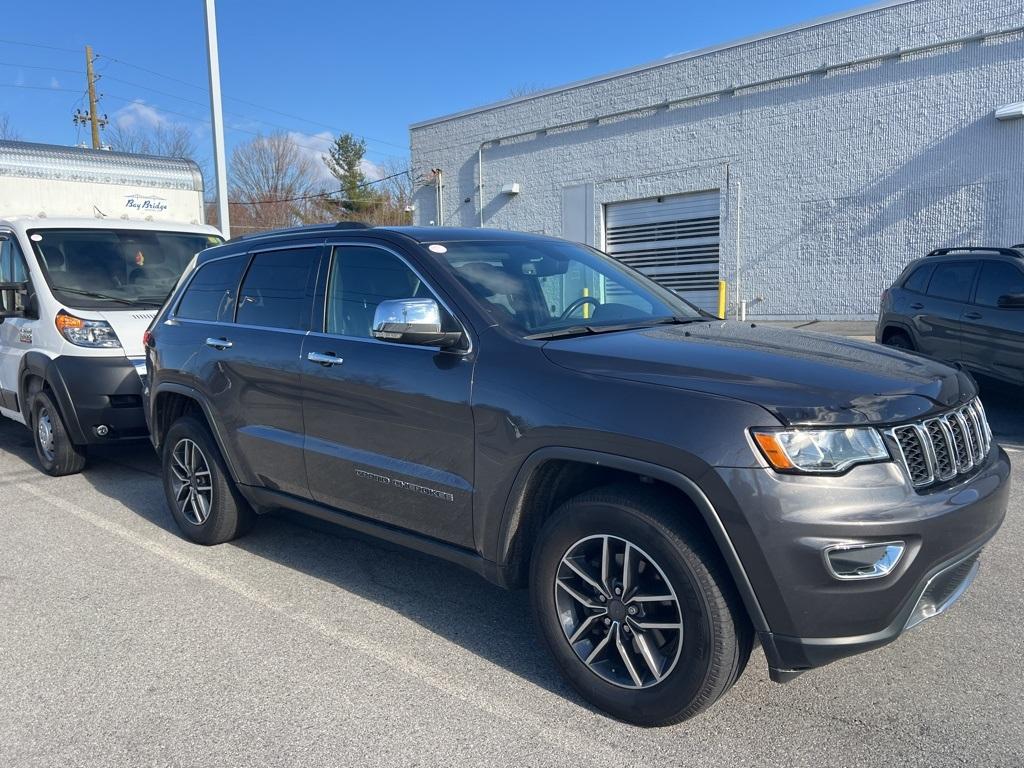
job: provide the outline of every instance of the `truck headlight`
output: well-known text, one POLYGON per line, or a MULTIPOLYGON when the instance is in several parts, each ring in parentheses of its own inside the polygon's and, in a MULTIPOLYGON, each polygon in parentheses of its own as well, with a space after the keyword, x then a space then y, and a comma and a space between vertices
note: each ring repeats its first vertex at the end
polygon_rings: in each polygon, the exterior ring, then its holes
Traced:
POLYGON ((120 348, 121 344, 111 326, 106 321, 98 320, 86 320, 62 311, 55 318, 56 327, 65 338, 71 343, 81 347, 104 348, 120 348))
POLYGON ((770 465, 778 471, 801 473, 838 473, 858 464, 886 461, 891 458, 879 433, 874 428, 796 429, 753 429, 752 434, 754 440, 770 465))

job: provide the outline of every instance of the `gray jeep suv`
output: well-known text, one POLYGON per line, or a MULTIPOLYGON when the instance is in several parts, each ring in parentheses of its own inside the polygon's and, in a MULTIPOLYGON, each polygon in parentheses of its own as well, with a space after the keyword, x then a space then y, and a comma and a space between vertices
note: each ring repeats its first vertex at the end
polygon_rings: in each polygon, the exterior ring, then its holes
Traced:
POLYGON ((202 252, 145 334, 149 377, 145 404, 171 511, 186 537, 206 545, 241 535, 259 513, 287 507, 458 562, 503 587, 529 586, 539 628, 559 666, 582 696, 615 716, 644 726, 674 723, 702 711, 727 691, 742 672, 757 637, 775 681, 894 640, 903 631, 949 607, 974 580, 981 550, 1005 518, 1009 463, 993 438, 969 375, 901 351, 818 335, 718 320, 597 250, 552 238, 480 229, 350 227, 311 227, 244 238, 202 252))

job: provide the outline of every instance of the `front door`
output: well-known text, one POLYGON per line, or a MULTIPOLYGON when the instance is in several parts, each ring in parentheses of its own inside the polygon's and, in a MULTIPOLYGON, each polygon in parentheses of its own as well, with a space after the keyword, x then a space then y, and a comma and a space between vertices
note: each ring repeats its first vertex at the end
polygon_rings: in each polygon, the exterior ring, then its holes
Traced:
POLYGON ((303 348, 303 410, 306 427, 306 465, 312 497, 323 504, 467 547, 472 546, 473 423, 470 402, 473 356, 372 339, 371 328, 375 308, 383 299, 438 298, 402 256, 384 247, 354 244, 334 247, 322 294, 326 296, 323 326, 309 335, 303 348))
MULTIPOLYGON (((12 317, 0 320, 0 409, 4 414, 20 420, 20 404, 17 397, 20 364, 25 352, 32 348, 36 319, 21 317, 12 317)), ((28 281, 29 277, 25 259, 12 232, 0 232, 0 283, 18 283, 28 281)), ((9 294, 0 295, 0 308, 9 311, 19 308, 20 299, 9 294), (15 306, 6 306, 12 299, 15 306)))

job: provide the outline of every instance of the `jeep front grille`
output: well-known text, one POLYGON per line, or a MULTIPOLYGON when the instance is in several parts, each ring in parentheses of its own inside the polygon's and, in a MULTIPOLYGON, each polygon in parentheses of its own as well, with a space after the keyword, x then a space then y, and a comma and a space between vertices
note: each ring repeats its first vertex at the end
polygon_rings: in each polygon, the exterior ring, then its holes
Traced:
POLYGON ((893 427, 886 432, 898 446, 898 456, 915 488, 922 488, 967 474, 982 464, 992 446, 992 434, 980 400, 976 399, 966 405, 936 417, 919 422, 893 427))

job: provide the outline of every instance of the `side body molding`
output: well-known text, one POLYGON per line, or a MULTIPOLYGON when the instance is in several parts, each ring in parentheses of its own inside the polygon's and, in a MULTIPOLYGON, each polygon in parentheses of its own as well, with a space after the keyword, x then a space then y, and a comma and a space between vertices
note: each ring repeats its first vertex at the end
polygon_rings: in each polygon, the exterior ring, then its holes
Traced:
POLYGON ((656 479, 677 489, 687 496, 702 516, 731 574, 755 630, 759 632, 770 632, 768 624, 747 574, 720 517, 706 495, 692 479, 675 470, 651 463, 617 455, 577 448, 561 447, 549 447, 537 450, 527 458, 517 474, 505 504, 496 549, 496 557, 499 568, 507 567, 515 554, 517 537, 525 517, 524 502, 534 473, 544 463, 551 460, 564 460, 606 467, 656 479))

